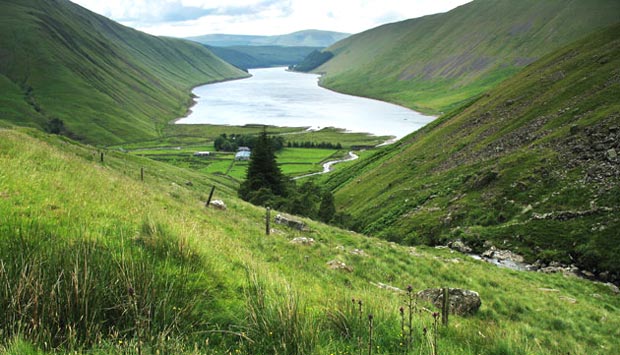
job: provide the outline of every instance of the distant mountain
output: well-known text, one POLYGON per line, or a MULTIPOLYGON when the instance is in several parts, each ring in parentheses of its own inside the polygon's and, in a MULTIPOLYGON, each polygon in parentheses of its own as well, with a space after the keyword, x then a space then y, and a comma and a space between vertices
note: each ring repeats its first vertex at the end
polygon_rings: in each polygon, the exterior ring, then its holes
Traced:
POLYGON ((445 111, 494 86, 545 54, 589 33, 620 21, 620 0, 524 0, 520 1, 504 0, 476 0, 448 12, 381 26, 349 37, 326 49, 335 55, 333 59, 314 70, 326 74, 321 83, 325 87, 342 92, 386 100, 426 112, 434 113, 445 111))
POLYGON ((234 46, 273 46, 296 47, 327 47, 349 36, 351 34, 337 32, 314 30, 305 30, 283 35, 267 36, 237 35, 223 34, 211 34, 186 38, 194 41, 211 46, 227 47, 234 46))
POLYGON ((14 124, 32 126, 54 132, 59 132, 91 143, 111 144, 129 140, 141 140, 156 137, 164 124, 185 114, 190 100, 190 88, 199 84, 246 76, 244 72, 219 59, 203 46, 190 41, 151 36, 121 25, 87 10, 67 0, 2 0, 0 6, 0 119, 14 124))
POLYGON ((322 49, 321 47, 295 47, 273 46, 233 46, 227 47, 207 46, 212 52, 225 61, 239 68, 245 69, 295 65, 303 61, 305 57, 314 51, 322 49))
POLYGON ((616 281, 620 281, 620 233, 620 46, 620 25, 616 25, 544 57, 472 102, 449 113, 415 133, 348 168, 334 172, 328 179, 341 212, 351 214, 355 228, 368 234, 406 243, 446 244, 449 240, 462 239, 479 253, 487 241, 501 249, 510 249, 526 256, 531 263, 538 259, 543 263, 555 261, 576 265, 609 280, 609 270, 616 281))

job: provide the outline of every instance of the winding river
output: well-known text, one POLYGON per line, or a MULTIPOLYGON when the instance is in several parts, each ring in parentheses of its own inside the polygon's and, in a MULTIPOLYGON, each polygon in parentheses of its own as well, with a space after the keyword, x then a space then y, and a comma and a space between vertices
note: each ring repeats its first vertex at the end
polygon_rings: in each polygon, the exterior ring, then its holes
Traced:
POLYGON ((198 98, 189 115, 177 121, 178 124, 207 124, 230 125, 262 124, 293 127, 308 127, 312 129, 319 129, 327 127, 337 127, 353 132, 363 132, 381 136, 392 136, 398 139, 418 129, 432 121, 435 117, 427 116, 400 106, 376 100, 341 94, 320 87, 317 83, 319 75, 290 72, 281 67, 250 70, 251 78, 205 85, 195 88, 193 92, 198 98))

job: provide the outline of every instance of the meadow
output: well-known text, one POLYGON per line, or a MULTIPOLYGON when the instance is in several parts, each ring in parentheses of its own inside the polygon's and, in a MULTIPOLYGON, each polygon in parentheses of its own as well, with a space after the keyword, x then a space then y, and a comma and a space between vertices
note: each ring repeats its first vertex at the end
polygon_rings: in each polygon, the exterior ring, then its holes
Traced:
POLYGON ((445 249, 402 246, 303 219, 309 230, 299 231, 275 224, 269 237, 264 232, 265 210, 238 200, 226 178, 105 149, 103 163, 98 149, 31 130, 0 130, 0 261, 0 307, 5 310, 0 319, 0 351, 7 354, 327 354, 572 354, 611 354, 620 351, 620 298, 605 285, 577 278, 502 269, 445 249), (449 327, 438 326, 435 348, 434 307, 418 301, 412 309, 411 342, 402 334, 409 335, 409 322, 403 326, 399 308, 407 305, 407 293, 376 287, 380 283, 416 291, 430 287, 461 287, 479 292, 483 307, 472 317, 451 316, 449 327), (203 207, 212 185, 217 186, 214 198, 225 200, 226 211, 203 207), (313 238, 313 245, 296 245, 290 241, 299 236, 313 238), (327 263, 335 259, 345 263, 348 269, 330 269, 327 263), (369 314, 373 320, 372 344, 369 337, 369 314), (145 174, 142 182, 139 173, 143 167, 145 174))
MULTIPOLYGON (((214 173, 228 176, 240 181, 245 178, 247 162, 240 161, 234 162, 234 152, 216 152, 213 145, 213 141, 222 134, 233 135, 257 135, 264 127, 259 125, 241 126, 203 125, 170 125, 166 126, 164 138, 115 145, 108 148, 169 163, 178 166, 201 171, 205 173, 214 173), (208 157, 196 157, 192 154, 199 151, 208 151, 213 154, 208 157)), ((351 148, 376 146, 389 138, 361 133, 352 133, 328 127, 318 131, 309 131, 305 128, 277 127, 269 126, 266 131, 271 135, 284 137, 286 146, 290 143, 299 143, 310 142, 316 144, 325 143, 340 144, 342 149, 296 148, 287 147, 277 153, 278 162, 284 174, 293 177, 323 171, 322 164, 327 161, 342 158, 351 148)))

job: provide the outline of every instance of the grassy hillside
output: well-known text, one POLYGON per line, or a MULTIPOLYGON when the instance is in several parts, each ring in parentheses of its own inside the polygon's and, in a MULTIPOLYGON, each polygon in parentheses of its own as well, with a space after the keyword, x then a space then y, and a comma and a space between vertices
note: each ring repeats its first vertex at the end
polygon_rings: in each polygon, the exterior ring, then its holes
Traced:
POLYGON ((269 36, 243 35, 217 34, 212 34, 193 37, 189 37, 188 39, 208 45, 224 47, 235 46, 259 46, 312 47, 327 47, 349 36, 351 34, 337 32, 316 30, 304 30, 288 34, 269 36))
POLYGON ((314 71, 326 74, 321 85, 338 91, 390 101, 428 113, 446 112, 476 95, 489 89, 545 54, 598 29, 619 22, 620 2, 613 0, 550 0, 544 1, 477 0, 448 12, 386 25, 352 36, 335 44, 327 49, 336 56, 314 71))
POLYGON ((239 68, 245 69, 284 66, 294 65, 303 61, 305 57, 315 50, 321 49, 321 47, 304 47, 282 46, 238 46, 222 47, 208 46, 209 50, 225 61, 239 68))
POLYGON ((620 253, 620 183, 620 162, 616 156, 619 151, 620 98, 620 26, 616 25, 545 57, 474 101, 438 119, 426 127, 345 171, 338 172, 329 178, 330 185, 337 190, 337 205, 357 218, 357 227, 364 232, 390 240, 412 243, 443 243, 449 239, 462 238, 479 249, 486 240, 526 255, 531 260, 558 261, 577 264, 594 273, 610 270, 618 281, 620 270, 617 258, 620 253))
POLYGON ((202 83, 241 77, 246 74, 217 58, 203 46, 184 40, 154 37, 120 25, 65 0, 48 1, 40 0, 9 0, 0 2, 0 109, 0 118, 17 124, 49 129, 51 120, 57 123, 56 128, 71 136, 88 142, 108 144, 156 137, 163 125, 172 119, 183 116, 190 101, 189 88, 202 83), (64 123, 64 127, 58 127, 58 119, 64 123))
MULTIPOLYGON (((428 248, 411 249, 308 221, 309 231, 301 232, 274 224, 271 236, 264 236, 264 210, 237 200, 226 181, 114 151, 105 151, 103 164, 96 149, 56 136, 46 136, 38 131, 0 130, 0 309, 0 353, 13 354, 286 354, 356 354, 368 346, 367 314, 374 314, 372 354, 404 353, 399 307, 404 306, 406 295, 375 286, 380 283, 417 290, 444 285, 478 290, 483 306, 473 317, 451 316, 449 328, 439 327, 437 345, 441 354, 610 354, 620 350, 620 299, 605 286, 576 278, 510 271, 443 250, 428 248), (212 184, 217 186, 214 197, 225 201, 228 210, 206 209, 203 205, 212 184), (350 270, 330 270, 326 262, 337 259, 349 265, 350 270), (292 239, 303 236, 316 240, 312 246, 291 244, 292 239), (363 300, 361 311, 350 299, 363 300), (140 167, 145 169, 144 181, 140 181, 140 167), (364 251, 362 255, 353 254, 356 248, 364 251)), ((430 354, 434 335, 432 306, 418 301, 412 321, 413 343, 408 354, 430 354)))

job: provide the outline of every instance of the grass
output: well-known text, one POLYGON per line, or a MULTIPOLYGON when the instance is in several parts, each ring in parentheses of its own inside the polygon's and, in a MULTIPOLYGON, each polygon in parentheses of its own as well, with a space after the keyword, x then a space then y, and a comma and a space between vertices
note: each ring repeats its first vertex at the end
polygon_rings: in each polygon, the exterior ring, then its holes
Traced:
POLYGON ((120 25, 67 1, 52 4, 35 0, 19 1, 2 1, 0 8, 0 30, 4 34, 0 40, 0 48, 10 54, 3 57, 0 67, 0 86, 2 90, 2 119, 16 124, 46 129, 48 122, 55 118, 64 121, 64 134, 88 142, 102 145, 161 137, 161 128, 171 120, 185 115, 190 99, 190 89, 199 84, 243 77, 247 74, 216 57, 201 45, 177 39, 154 37, 120 25))
MULTIPOLYGON (((620 352, 620 300, 607 286, 577 278, 504 270, 453 252, 426 247, 411 248, 304 219, 309 229, 301 232, 274 224, 271 236, 264 236, 264 210, 236 199, 236 179, 206 172, 214 163, 227 165, 227 158, 218 161, 183 159, 193 148, 206 149, 215 133, 229 128, 247 133, 260 127, 244 128, 157 126, 153 134, 148 125, 134 127, 147 133, 130 135, 131 149, 149 147, 139 153, 175 163, 169 164, 112 149, 97 148, 1 122, 0 137, 0 310, 0 354, 343 354, 404 354, 400 309, 409 299, 403 294, 374 286, 379 283, 417 290, 441 286, 460 287, 479 291, 484 305, 474 316, 451 318, 451 327, 435 329, 432 306, 420 302, 410 327, 414 330, 409 354, 607 354, 620 352), (211 186, 216 186, 214 198, 226 201, 226 211, 204 207, 211 186), (289 242, 301 236, 314 238, 314 245, 301 246, 289 242), (349 268, 335 271, 326 266, 331 259, 343 261, 349 268), (364 251, 366 256, 352 253, 356 248, 364 251)), ((587 230, 590 239, 576 248, 586 261, 613 263, 617 248, 617 220, 610 212, 562 223, 535 222, 520 213, 522 205, 534 204, 539 212, 589 203, 588 188, 575 183, 564 189, 565 181, 583 175, 580 169, 539 170, 562 159, 550 147, 568 131, 570 122, 582 127, 599 124, 602 116, 615 123, 617 83, 607 81, 609 72, 600 65, 617 68, 617 28, 589 41, 572 60, 571 49, 546 59, 511 83, 439 119, 421 132, 384 149, 363 153, 360 162, 326 180, 332 186, 339 186, 338 202, 366 219, 366 229, 389 240, 405 236, 408 242, 440 243, 445 235, 480 240, 490 238, 510 240, 508 247, 521 247, 544 240, 552 246, 581 241, 587 230), (570 117, 562 113, 539 129, 555 128, 535 146, 479 163, 467 157, 483 155, 485 148, 536 117, 565 109, 567 101, 589 88, 602 88, 578 103, 570 117), (503 113, 507 106, 520 112, 501 123, 468 126, 472 113, 503 113), (539 90, 549 88, 527 77, 545 78, 559 69, 571 74, 568 85, 553 87, 553 96, 539 90), (505 104, 519 94, 548 102, 550 106, 505 104), (457 161, 458 168, 440 165, 457 161), (591 230, 604 224, 608 229, 591 230)), ((40 100, 36 86, 34 92, 25 89, 27 105, 3 106, 3 115, 20 115, 22 109, 33 114, 33 127, 45 123, 49 102, 40 100)), ((327 157, 331 151, 286 149, 280 158, 294 165, 327 157)), ((613 184, 596 197, 605 206, 617 204, 618 189, 613 184)), ((13 100, 22 94, 14 80, 0 79, 0 85, 10 91, 3 99, 13 100)), ((46 89, 58 92, 66 110, 78 111, 65 102, 62 81, 46 89)), ((316 133, 299 133, 306 139, 334 138, 332 130, 316 133)), ((350 136, 344 147, 372 141, 377 137, 350 136)), ((77 119, 68 126, 75 132, 92 128, 77 119)), ((233 165, 231 176, 242 176, 243 164, 233 165)), ((103 128, 93 132, 95 138, 109 140, 103 128)), ((94 110, 110 102, 91 98, 94 110)), ((20 16, 40 16, 42 11, 23 11, 20 16)), ((298 129, 282 128, 277 132, 294 134, 298 129)), ((33 26, 26 18, 14 17, 25 26, 33 26)), ((60 70, 64 80, 72 80, 71 73, 60 70)), ((17 32, 13 36, 28 36, 29 31, 17 32)), ((50 8, 50 17, 63 15, 50 8)), ((129 133, 121 124, 117 133, 129 133)), ((23 6, 11 1, 4 6, 23 6)), ((34 56, 26 60, 47 60, 34 56)))
MULTIPOLYGON (((478 290, 484 306, 472 317, 452 317, 449 329, 439 328, 438 349, 444 354, 566 354, 602 354, 617 351, 619 335, 618 298, 605 286, 580 279, 505 270, 448 251, 422 247, 416 250, 306 220, 310 231, 296 231, 274 224, 272 236, 264 236, 264 210, 239 201, 225 179, 114 151, 106 151, 103 164, 94 148, 33 131, 1 130, 0 168, 0 305, 5 311, 0 319, 0 352, 11 354, 93 353, 144 354, 150 353, 173 354, 271 353, 294 354, 354 354, 368 346, 368 313, 373 313, 373 354, 402 353, 399 307, 406 304, 404 295, 375 287, 371 282, 380 282, 404 288, 409 284, 416 290, 443 285, 478 290), (228 207, 224 212, 202 207, 212 184, 218 186, 214 198, 223 199, 228 207), (353 268, 351 272, 330 270, 325 263, 336 258, 353 268), (297 246, 288 241, 299 236, 313 237, 313 246, 297 246), (363 300, 362 318, 351 304, 351 298, 363 300), (351 255, 353 249, 363 249, 368 256, 351 255), (144 183, 137 172, 144 166, 146 173, 144 183)), ((414 340, 410 353, 430 353, 429 338, 423 337, 422 328, 431 329, 433 319, 424 311, 413 317, 414 340)))
POLYGON ((324 170, 323 169, 321 163, 331 160, 335 158, 340 158, 343 152, 331 149, 315 149, 293 148, 285 148, 276 154, 276 158, 282 170, 285 175, 300 175, 324 170))
POLYGON ((616 14, 620 9, 617 2, 608 0, 576 1, 567 6, 564 2, 555 0, 543 2, 530 0, 521 2, 501 1, 481 1, 469 3, 446 13, 433 15, 380 26, 352 36, 327 48, 335 57, 314 71, 324 74, 320 84, 331 89, 355 95, 371 97, 400 104, 422 112, 434 114, 451 110, 475 96, 488 90, 514 74, 533 61, 585 35, 618 22, 616 14))
POLYGON ((554 259, 569 264, 573 263, 596 274, 606 269, 617 275, 620 271, 614 261, 620 250, 613 246, 617 243, 618 178, 605 154, 615 143, 595 151, 595 142, 586 137, 613 137, 618 121, 618 84, 610 80, 616 67, 614 60, 618 51, 618 25, 548 55, 487 93, 476 98, 395 144, 376 151, 357 162, 324 178, 325 183, 336 191, 336 205, 344 212, 352 214, 355 220, 352 228, 389 240, 410 243, 442 244, 453 239, 465 239, 480 248, 485 240, 525 255, 528 261, 554 259), (537 215, 567 211, 590 211, 594 213, 564 220, 536 219, 537 215), (592 178, 593 171, 607 177, 592 178))
MULTIPOLYGON (((215 173, 229 176, 234 178, 239 181, 245 179, 246 172, 248 164, 242 161, 234 161, 235 153, 225 152, 214 152, 210 146, 193 146, 194 149, 187 148, 177 149, 177 147, 170 149, 160 149, 136 150, 129 152, 132 154, 145 157, 179 166, 193 169, 208 173, 215 173), (194 157, 192 153, 196 151, 211 151, 213 156, 205 157, 194 157)), ((284 174, 290 176, 296 176, 321 171, 323 169, 321 163, 333 158, 339 157, 342 152, 337 150, 323 149, 285 148, 277 154, 278 162, 284 174)))
MULTIPOLYGON (((178 166, 197 170, 208 173, 215 173, 229 176, 239 181, 245 179, 247 164, 238 162, 233 164, 234 153, 214 152, 213 141, 222 134, 239 134, 250 135, 257 134, 262 131, 262 126, 181 125, 169 125, 164 132, 164 138, 113 145, 108 148, 146 157, 178 166), (193 153, 198 151, 209 151, 214 154, 209 157, 194 157, 193 153)), ((327 128, 317 131, 308 131, 304 128, 274 127, 268 127, 268 133, 275 135, 282 135, 286 142, 312 142, 316 144, 327 142, 335 145, 339 143, 345 149, 373 146, 380 144, 388 138, 359 133, 351 133, 332 128, 327 128)), ((278 155, 278 160, 284 173, 289 176, 297 176, 322 171, 322 163, 333 158, 339 158, 345 153, 341 150, 329 149, 284 148, 278 155)))

